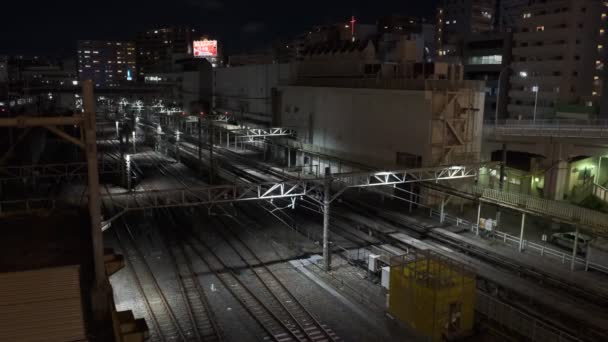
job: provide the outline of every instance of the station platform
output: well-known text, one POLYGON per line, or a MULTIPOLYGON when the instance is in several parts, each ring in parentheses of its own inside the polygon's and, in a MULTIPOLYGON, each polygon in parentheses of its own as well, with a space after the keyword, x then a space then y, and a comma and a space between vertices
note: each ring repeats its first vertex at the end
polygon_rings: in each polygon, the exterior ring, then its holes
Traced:
MULTIPOLYGON (((594 271, 585 271, 584 266, 577 263, 573 272, 570 269, 570 262, 561 260, 550 256, 542 256, 534 252, 525 249, 521 252, 516 248, 494 239, 479 237, 469 231, 458 234, 447 232, 442 233, 463 242, 491 252, 501 257, 510 259, 532 270, 544 273, 572 284, 572 286, 578 286, 596 294, 602 297, 608 298, 608 274, 594 271)), ((435 231, 441 232, 439 229, 435 231)))
MULTIPOLYGON (((511 298, 518 307, 527 307, 532 311, 538 310, 542 311, 549 310, 556 314, 546 316, 542 319, 551 321, 555 326, 564 326, 566 322, 578 324, 567 324, 571 326, 580 327, 581 331, 570 331, 577 336, 608 336, 608 310, 604 304, 606 279, 600 275, 582 271, 572 272, 567 268, 550 261, 524 253, 520 253, 509 246, 502 246, 496 241, 482 239, 466 234, 458 234, 436 227, 432 232, 454 240, 458 240, 461 244, 470 246, 484 250, 487 254, 517 265, 521 271, 511 272, 473 255, 467 255, 435 242, 423 241, 435 250, 454 259, 469 265, 477 271, 478 276, 500 286, 501 288, 528 298, 524 301, 516 298, 511 298), (567 286, 559 291, 554 291, 541 282, 525 275, 530 271, 539 274, 545 274, 563 281, 574 290, 569 293, 567 286), (590 296, 597 295, 598 301, 594 302, 590 299, 584 300, 578 297, 574 289, 590 292, 590 296)), ((547 278, 547 284, 552 282, 547 278)))

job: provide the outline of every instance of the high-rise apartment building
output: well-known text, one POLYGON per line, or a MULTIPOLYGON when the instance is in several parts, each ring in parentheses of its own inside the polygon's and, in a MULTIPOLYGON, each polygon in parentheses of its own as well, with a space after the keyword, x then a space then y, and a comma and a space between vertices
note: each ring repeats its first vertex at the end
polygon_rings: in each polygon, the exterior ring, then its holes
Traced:
POLYGON ((503 32, 507 32, 511 31, 515 24, 521 16, 522 12, 529 4, 531 0, 498 0, 495 27, 496 25, 496 30, 503 32))
POLYGON ((93 80, 94 84, 99 87, 110 86, 108 87, 118 86, 127 82, 134 81, 136 74, 135 44, 131 42, 121 42, 101 41, 83 40, 78 42, 77 59, 78 57, 78 74, 79 80, 93 80))
POLYGON ((171 71, 174 55, 181 55, 181 57, 192 56, 193 52, 193 42, 197 36, 196 31, 189 27, 165 27, 146 31, 138 33, 136 38, 138 74, 138 79, 143 80, 146 74, 171 71))
POLYGON ((607 41, 608 2, 596 0, 532 0, 522 13, 513 30, 512 69, 510 99, 508 109, 510 117, 537 118, 552 117, 561 112, 582 112, 575 106, 596 108, 600 105, 605 72, 607 41))
POLYGON ((437 55, 439 59, 446 59, 450 57, 454 57, 459 58, 462 54, 462 46, 465 36, 472 33, 477 33, 488 32, 494 30, 496 6, 496 0, 443 0, 440 5, 437 11, 436 24, 436 41, 437 55))
POLYGON ((506 71, 511 62, 512 40, 512 34, 509 32, 488 32, 484 33, 471 34, 466 37, 463 46, 463 52, 464 78, 468 80, 476 80, 485 81, 485 96, 484 119, 489 120, 494 120, 497 114, 501 118, 506 111, 508 100, 508 93, 509 89, 508 84, 509 76, 506 71))

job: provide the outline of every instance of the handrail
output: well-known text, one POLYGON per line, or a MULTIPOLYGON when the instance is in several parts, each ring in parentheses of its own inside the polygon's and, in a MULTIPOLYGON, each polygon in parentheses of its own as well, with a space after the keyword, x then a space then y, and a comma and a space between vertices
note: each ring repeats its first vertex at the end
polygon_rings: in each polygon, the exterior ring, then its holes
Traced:
POLYGON ((521 136, 546 137, 560 137, 583 138, 608 138, 608 120, 590 120, 562 119, 560 120, 504 120, 496 122, 485 121, 483 131, 485 135, 521 136))
POLYGON ((564 202, 548 200, 529 195, 486 188, 479 186, 473 186, 473 193, 480 196, 480 200, 488 202, 495 203, 521 211, 529 212, 536 215, 547 216, 572 224, 578 224, 590 229, 603 232, 608 232, 608 215, 597 211, 581 207, 564 202))
MULTIPOLYGON (((572 254, 555 249, 524 239, 522 244, 524 250, 537 251, 541 257, 552 257, 551 259, 559 261, 563 264, 570 263, 572 260, 572 254)), ((505 245, 519 248, 520 244, 520 238, 498 230, 493 230, 491 237, 495 240, 503 242, 505 245)), ((477 229, 477 225, 469 221, 444 213, 444 222, 450 223, 458 227, 463 227, 475 233, 477 229)), ((585 270, 593 269, 608 274, 608 265, 605 265, 592 262, 580 257, 575 257, 575 263, 585 267, 585 270)), ((430 216, 439 220, 441 213, 437 210, 430 208, 430 216)))
POLYGON ((593 190, 592 192, 594 196, 601 200, 605 202, 608 202, 608 189, 605 187, 594 182, 593 186, 593 190))

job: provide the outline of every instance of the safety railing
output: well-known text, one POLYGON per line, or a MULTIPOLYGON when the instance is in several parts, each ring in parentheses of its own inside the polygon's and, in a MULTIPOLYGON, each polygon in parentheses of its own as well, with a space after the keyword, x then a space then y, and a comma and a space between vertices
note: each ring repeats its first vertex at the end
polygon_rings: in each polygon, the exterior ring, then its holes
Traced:
POLYGON ((603 232, 608 232, 608 215, 603 213, 563 202, 547 200, 533 196, 512 192, 508 192, 476 186, 474 186, 473 190, 475 194, 480 195, 482 200, 510 207, 514 209, 528 211, 541 216, 549 216, 573 224, 581 224, 593 229, 599 230, 603 232))
MULTIPOLYGON (((525 252, 532 252, 536 255, 567 265, 570 265, 572 258, 572 253, 563 251, 549 247, 543 244, 537 243, 524 239, 522 243, 520 238, 498 230, 493 230, 490 238, 501 242, 510 247, 518 249, 521 243, 525 252)), ((476 234, 478 228, 477 224, 471 222, 445 213, 443 222, 451 224, 458 227, 462 227, 476 234)), ((592 269, 608 274, 608 265, 591 262, 581 257, 575 257, 575 265, 584 266, 585 271, 592 269)), ((440 221, 441 214, 439 210, 430 209, 430 217, 434 218, 440 221)))
POLYGON ((490 321, 495 325, 501 326, 520 335, 528 338, 532 341, 557 341, 561 342, 580 341, 580 339, 559 329, 544 323, 534 317, 483 292, 477 290, 476 312, 480 314, 484 318, 490 321))
POLYGON ((0 214, 8 212, 13 212, 26 211, 40 209, 56 209, 56 200, 52 199, 44 198, 38 199, 11 200, 4 201, 0 201, 0 214))
POLYGON ((495 134, 498 135, 524 136, 571 137, 575 138, 579 137, 584 138, 603 138, 608 137, 608 120, 593 120, 559 119, 551 120, 504 120, 496 122, 490 120, 484 124, 484 134, 489 135, 495 134))
POLYGON ((594 184, 593 187, 593 195, 599 199, 605 202, 608 202, 608 189, 598 184, 594 184))

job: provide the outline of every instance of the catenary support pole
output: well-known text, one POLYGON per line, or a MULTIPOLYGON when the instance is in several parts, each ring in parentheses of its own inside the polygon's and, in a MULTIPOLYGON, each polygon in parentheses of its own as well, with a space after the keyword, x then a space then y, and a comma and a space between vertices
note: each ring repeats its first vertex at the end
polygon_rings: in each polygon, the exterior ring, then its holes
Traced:
POLYGON ((481 214, 481 202, 479 202, 478 205, 477 217, 476 224, 476 236, 479 236, 479 229, 481 214))
POLYGON ((575 235, 573 248, 572 253, 572 258, 570 267, 571 271, 574 271, 575 267, 575 263, 577 255, 578 247, 579 231, 579 227, 577 226, 575 231, 575 235))
POLYGON ((95 286, 93 290, 93 307, 96 317, 105 317, 108 309, 108 283, 105 269, 104 258, 104 250, 101 220, 101 202, 100 197, 97 155, 95 98, 93 91, 93 83, 90 79, 82 83, 83 91, 83 98, 85 121, 84 119, 86 153, 88 172, 88 202, 91 228, 91 232, 95 277, 95 286))
POLYGON ((325 177, 323 207, 323 250, 324 268, 327 272, 331 270, 331 259, 329 243, 329 229, 330 211, 331 179, 331 172, 329 168, 325 168, 325 177))
POLYGON ((208 133, 209 155, 209 184, 214 184, 214 162, 213 158, 214 140, 214 128, 213 121, 209 119, 208 128, 208 133))
POLYGON ((525 225, 526 213, 522 213, 522 218, 521 222, 520 235, 519 252, 522 252, 524 248, 524 237, 525 225))
POLYGON ((446 201, 445 196, 442 196, 440 210, 440 223, 444 223, 444 213, 445 203, 446 201))
POLYGON ((201 172, 202 168, 202 118, 200 114, 198 117, 197 125, 198 131, 198 157, 199 173, 201 172))
MULTIPOLYGON (((500 169, 499 190, 502 191, 504 190, 504 185, 506 169, 507 157, 507 145, 503 143, 502 148, 502 155, 500 167, 500 169)), ((496 216, 496 229, 498 229, 500 224, 501 218, 501 213, 500 206, 497 207, 496 216)))
POLYGON ((414 196, 413 195, 413 183, 409 183, 409 213, 412 213, 413 207, 414 196))

